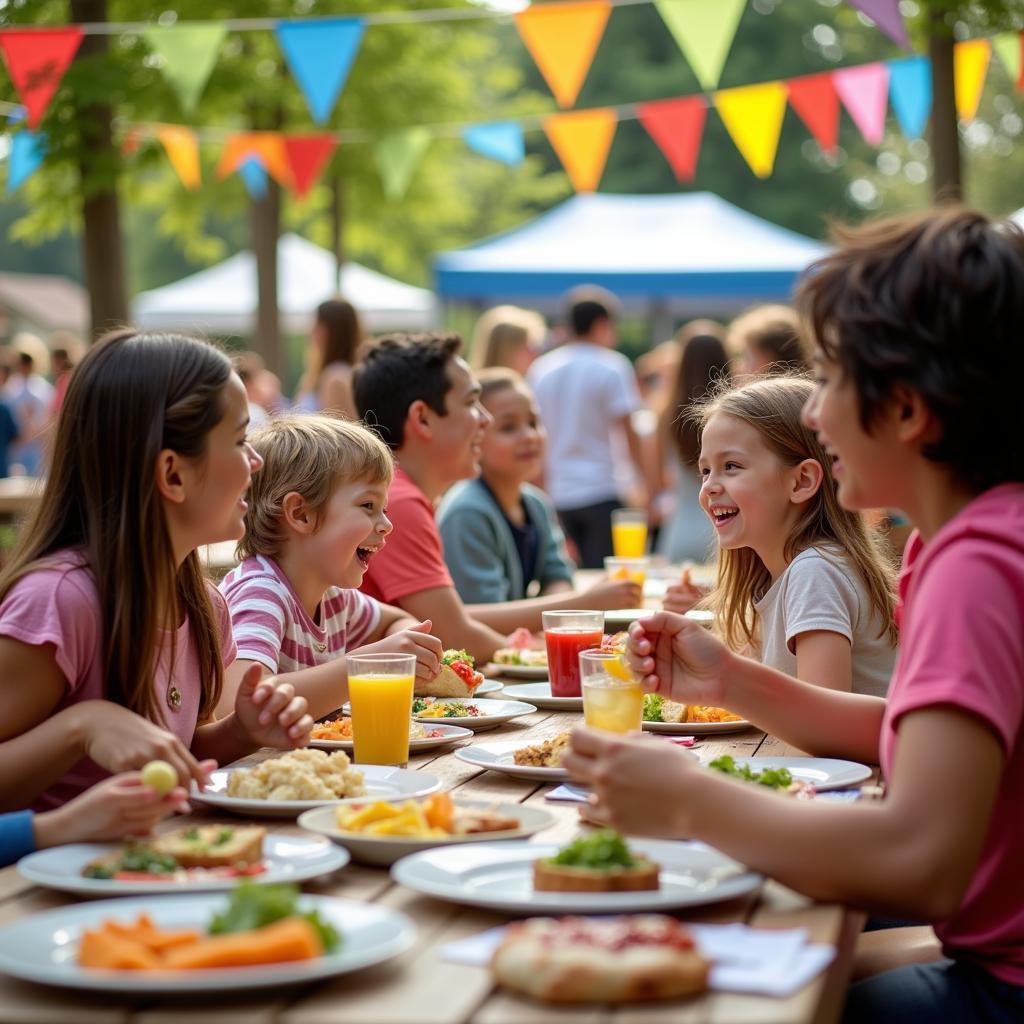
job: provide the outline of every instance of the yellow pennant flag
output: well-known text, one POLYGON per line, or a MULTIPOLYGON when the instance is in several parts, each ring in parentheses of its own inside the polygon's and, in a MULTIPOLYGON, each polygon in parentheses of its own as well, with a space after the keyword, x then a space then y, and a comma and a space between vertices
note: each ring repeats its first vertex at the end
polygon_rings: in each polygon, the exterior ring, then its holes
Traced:
POLYGON ((957 43, 954 48, 954 76, 955 100, 958 116, 965 121, 972 121, 976 115, 984 85, 991 54, 991 45, 988 39, 977 39, 957 43))
POLYGON ((590 192, 597 188, 606 163, 611 143, 616 130, 617 120, 614 110, 607 108, 554 115, 544 118, 543 127, 552 146, 555 150, 577 192, 590 192))
POLYGON ((732 139, 751 168, 758 177, 767 178, 772 172, 787 101, 787 89, 781 81, 723 90, 714 93, 714 103, 732 139))
POLYGON ((293 177, 288 159, 283 137, 279 132, 266 132, 239 133, 229 136, 217 166, 217 177, 223 178, 234 172, 250 157, 258 157, 266 171, 281 185, 290 189, 293 184, 293 177))
POLYGON ((574 104, 588 72, 601 39, 610 13, 610 3, 606 0, 589 0, 589 2, 560 3, 543 6, 532 6, 515 15, 516 26, 523 41, 561 107, 568 107, 574 104))
POLYGON ((163 146, 169 160, 185 187, 191 190, 198 188, 201 183, 201 175, 197 135, 192 129, 178 125, 161 125, 156 130, 156 136, 163 146))

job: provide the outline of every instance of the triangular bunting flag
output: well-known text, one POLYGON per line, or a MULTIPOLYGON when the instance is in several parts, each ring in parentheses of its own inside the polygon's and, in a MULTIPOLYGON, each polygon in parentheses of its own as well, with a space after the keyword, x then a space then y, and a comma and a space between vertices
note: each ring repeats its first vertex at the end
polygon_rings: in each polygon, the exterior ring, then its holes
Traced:
POLYGON ((334 138, 329 135, 290 135, 284 137, 284 147, 294 183, 294 193, 301 200, 320 176, 331 156, 336 145, 334 138))
POLYGON ((890 61, 888 65, 890 72, 890 101, 904 135, 909 139, 917 139, 923 136, 932 105, 932 88, 930 62, 926 56, 914 56, 890 61))
POLYGON ((169 160, 185 187, 191 190, 198 188, 201 182, 201 175, 198 140, 194 129, 179 125, 161 125, 156 130, 156 136, 163 146, 169 160))
POLYGON ((226 34, 226 27, 215 22, 146 28, 142 34, 149 48, 163 59, 162 73, 176 93, 185 112, 192 113, 217 60, 222 42, 226 34))
POLYGON ((1017 89, 1024 88, 1024 33, 1008 32, 995 36, 992 40, 993 46, 1005 67, 1012 81, 1017 89))
POLYGON ((417 127, 388 134, 376 146, 376 157, 385 195, 392 200, 400 200, 405 194, 412 178, 431 140, 431 133, 425 127, 417 127))
POLYGON ((588 72, 601 39, 610 13, 610 3, 606 0, 590 0, 590 2, 560 3, 543 6, 532 6, 515 15, 516 26, 523 41, 560 106, 569 107, 574 104, 588 72))
POLYGON ((23 129, 12 136, 8 158, 8 172, 5 192, 10 194, 16 191, 38 168, 45 157, 47 145, 46 135, 23 129))
POLYGON ((906 28, 900 9, 899 0, 850 0, 850 4, 871 19, 880 30, 904 49, 910 49, 909 39, 906 28))
POLYGON ((543 126, 549 140, 577 192, 588 192, 596 190, 603 172, 617 124, 615 112, 611 109, 597 109, 577 112, 552 115, 543 119, 543 126))
POLYGON ((283 137, 278 132, 249 132, 236 134, 228 137, 216 171, 218 177, 223 178, 238 170, 243 162, 253 156, 259 157, 262 167, 281 185, 288 188, 293 186, 292 174, 285 150, 283 137))
POLYGON ((82 29, 73 27, 54 30, 12 30, 0 32, 0 42, 12 81, 26 110, 28 128, 36 129, 77 50, 83 37, 82 29))
POLYGON ((524 139, 522 126, 516 122, 496 122, 467 126, 462 133, 463 139, 468 146, 485 157, 500 161, 512 167, 521 163, 525 155, 524 139))
POLYGON ((714 3, 707 0, 655 0, 655 5, 704 89, 711 90, 716 87, 748 0, 718 0, 714 3))
POLYGON ((354 18, 318 19, 307 21, 282 21, 277 24, 275 31, 279 44, 293 75, 299 83, 314 119, 321 125, 328 120, 358 52, 365 28, 364 19, 354 18))
POLYGON ((120 150, 123 156, 129 157, 135 154, 139 149, 142 138, 141 133, 138 127, 133 126, 128 128, 124 135, 120 144, 120 150))
POLYGON ((844 105, 867 142, 872 145, 879 145, 883 140, 889 83, 889 67, 882 62, 841 69, 833 72, 833 83, 844 105))
POLYGON ((250 198, 256 201, 262 200, 266 197, 268 185, 268 175, 259 156, 251 156, 244 160, 238 167, 238 173, 244 183, 250 198))
POLYGON ((839 99, 830 72, 797 77, 786 82, 790 104, 806 126, 824 153, 834 153, 838 142, 839 114, 839 99))
POLYGON ((787 101, 787 90, 780 81, 719 91, 714 94, 714 102, 732 139, 755 174, 763 178, 770 176, 772 172, 787 101))
POLYGON ((968 122, 973 120, 977 112, 983 90, 992 47, 987 39, 975 39, 954 44, 954 82, 957 113, 961 119, 968 122))
POLYGON ((706 101, 698 95, 642 104, 637 107, 638 118, 667 159, 679 181, 688 182, 694 180, 706 115, 706 101))

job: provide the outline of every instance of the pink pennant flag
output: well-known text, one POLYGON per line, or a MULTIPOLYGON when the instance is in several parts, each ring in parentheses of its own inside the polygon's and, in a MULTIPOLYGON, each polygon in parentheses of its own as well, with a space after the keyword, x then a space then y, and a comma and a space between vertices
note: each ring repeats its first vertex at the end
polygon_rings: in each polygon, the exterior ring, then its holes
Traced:
POLYGON ((899 0, 850 0, 851 5, 870 18, 880 30, 904 49, 910 49, 910 44, 905 24, 901 13, 899 0))
POLYGON ((873 145, 879 145, 883 140, 887 105, 890 72, 887 65, 882 62, 837 70, 832 73, 834 85, 841 100, 866 141, 873 145))

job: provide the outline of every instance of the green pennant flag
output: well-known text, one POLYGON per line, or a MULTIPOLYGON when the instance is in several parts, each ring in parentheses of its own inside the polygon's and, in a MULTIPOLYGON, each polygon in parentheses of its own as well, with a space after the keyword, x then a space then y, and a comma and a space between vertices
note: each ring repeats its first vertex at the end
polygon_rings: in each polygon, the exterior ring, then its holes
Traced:
POLYGON ((426 127, 415 127, 391 133, 382 138, 376 147, 375 153, 385 194, 389 199, 399 200, 403 197, 431 139, 431 132, 426 127))
POLYGON ((655 6, 693 69, 703 88, 708 91, 717 88, 721 73, 748 0, 718 0, 712 3, 707 0, 655 0, 655 6))
POLYGON ((200 95, 214 67, 227 29, 222 24, 212 23, 208 24, 190 24, 181 26, 148 28, 141 34, 152 51, 163 58, 163 74, 177 94, 185 112, 190 113, 194 111, 200 95))
POLYGON ((1022 41, 1021 34, 1016 32, 1007 32, 994 36, 991 43, 1005 67, 1013 83, 1016 87, 1021 76, 1022 64, 1022 41))

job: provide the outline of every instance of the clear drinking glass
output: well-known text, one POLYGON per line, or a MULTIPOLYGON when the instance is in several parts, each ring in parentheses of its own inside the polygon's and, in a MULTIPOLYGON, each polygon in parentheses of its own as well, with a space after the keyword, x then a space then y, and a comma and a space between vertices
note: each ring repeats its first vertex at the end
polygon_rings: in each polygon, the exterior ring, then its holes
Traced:
POLYGON ((355 763, 406 766, 409 758, 409 736, 416 663, 415 655, 376 653, 347 655, 347 662, 355 763))
POLYGON ((584 651, 579 654, 585 724, 592 728, 619 733, 635 731, 642 728, 643 690, 623 661, 621 655, 612 652, 584 651))
POLYGON ((614 556, 622 558, 638 558, 645 556, 648 528, 648 519, 646 510, 639 508, 624 508, 612 510, 612 539, 614 556))
POLYGON ((578 656, 581 651, 598 647, 603 639, 604 615, 600 610, 573 611, 568 610, 542 612, 542 621, 547 649, 551 694, 557 697, 579 697, 581 693, 578 656))
POLYGON ((645 582, 649 566, 649 559, 645 557, 628 558, 624 557, 605 557, 604 562, 604 568, 610 580, 630 580, 636 583, 642 588, 645 582))

